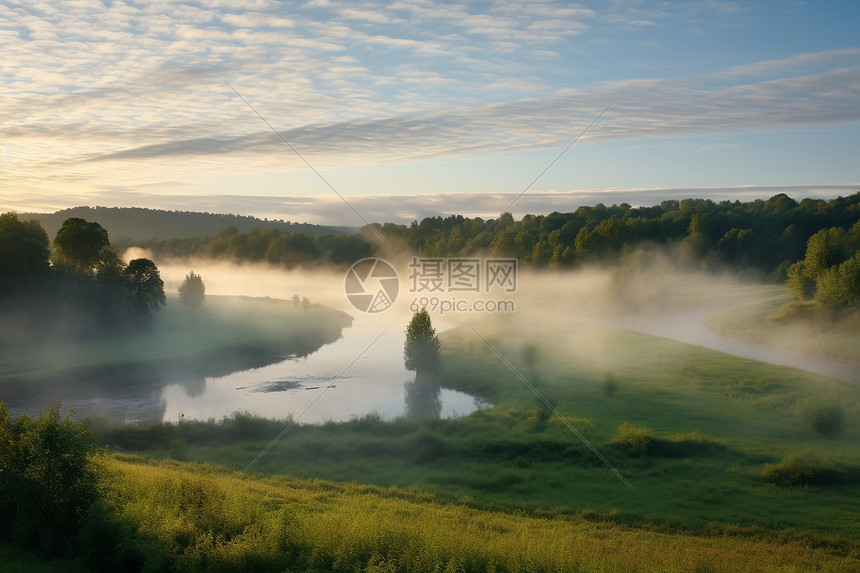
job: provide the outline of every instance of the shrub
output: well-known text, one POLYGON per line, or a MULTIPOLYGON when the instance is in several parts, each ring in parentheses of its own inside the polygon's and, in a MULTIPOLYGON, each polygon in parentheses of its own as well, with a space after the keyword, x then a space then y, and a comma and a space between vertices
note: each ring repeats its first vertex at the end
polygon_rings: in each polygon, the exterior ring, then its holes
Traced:
POLYGON ((836 436, 842 432, 844 428, 845 420, 844 411, 840 405, 836 404, 824 404, 811 398, 809 398, 798 401, 796 407, 797 413, 815 432, 821 436, 831 438, 836 436))
POLYGON ((702 453, 710 451, 717 451, 724 450, 726 446, 725 442, 705 435, 697 431, 693 431, 685 434, 676 434, 669 437, 669 439, 685 451, 691 453, 695 452, 702 453))
POLYGON ((60 404, 44 412, 36 419, 24 414, 13 421, 6 406, 0 402, 0 531, 6 530, 20 541, 37 544, 50 551, 58 549, 60 544, 78 530, 89 510, 99 499, 100 469, 92 458, 98 451, 94 439, 81 422, 72 422, 71 416, 60 418, 60 404))
POLYGON ((611 443, 617 446, 621 449, 629 454, 636 456, 642 456, 649 452, 652 445, 654 432, 651 428, 634 426, 628 422, 624 422, 616 431, 612 438, 611 443))
POLYGON ((727 397, 739 399, 747 399, 759 394, 765 393, 779 386, 773 377, 759 377, 755 378, 745 377, 726 385, 724 390, 727 397))
POLYGON ((783 459, 779 464, 766 464, 761 476, 768 482, 783 487, 791 487, 828 484, 839 481, 840 472, 830 464, 825 462, 816 456, 808 455, 794 455, 783 459))

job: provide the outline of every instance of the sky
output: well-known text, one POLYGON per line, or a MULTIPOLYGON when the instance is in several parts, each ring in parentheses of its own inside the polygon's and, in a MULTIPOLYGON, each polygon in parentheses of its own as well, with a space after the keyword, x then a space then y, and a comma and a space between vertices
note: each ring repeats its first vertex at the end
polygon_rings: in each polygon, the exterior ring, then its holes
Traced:
POLYGON ((427 216, 456 213, 470 216, 562 212, 601 202, 646 205, 689 197, 750 200, 784 192, 795 198, 847 196, 860 188, 860 1, 749 0, 522 2, 504 0, 461 3, 423 0, 337 2, 253 0, 26 1, 0 0, 0 211, 49 212, 78 205, 125 206, 245 214, 274 219, 357 226, 369 221, 407 222, 427 216))

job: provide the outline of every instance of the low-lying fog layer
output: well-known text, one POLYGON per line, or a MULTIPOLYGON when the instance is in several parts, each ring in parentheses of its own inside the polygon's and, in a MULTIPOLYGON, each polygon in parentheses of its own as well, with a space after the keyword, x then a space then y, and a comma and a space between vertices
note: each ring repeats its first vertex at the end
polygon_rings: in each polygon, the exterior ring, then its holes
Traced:
MULTIPOLYGON (((124 397, 121 391, 97 399, 55 396, 84 415, 97 408, 124 412, 126 419, 162 418, 170 421, 182 417, 217 418, 242 409, 267 417, 301 416, 303 422, 342 420, 376 411, 389 418, 405 414, 404 383, 415 376, 403 368, 404 331, 416 304, 433 298, 435 307, 428 308, 439 332, 462 323, 479 325, 478 330, 499 324, 502 332, 485 332, 481 334, 521 338, 528 343, 528 330, 555 326, 597 323, 670 338, 749 358, 781 364, 855 382, 860 378, 857 367, 731 339, 708 330, 703 320, 713 312, 785 292, 783 287, 754 284, 731 277, 669 271, 669 265, 618 271, 594 270, 563 272, 520 270, 515 294, 497 290, 483 294, 411 292, 410 272, 405 261, 396 265, 400 280, 399 296, 389 310, 369 315, 354 308, 344 293, 345 270, 286 271, 262 265, 238 265, 216 261, 157 261, 171 304, 177 304, 176 290, 191 269, 202 276, 208 295, 235 295, 289 299, 295 295, 344 311, 354 318, 352 326, 344 329, 342 338, 309 356, 196 383, 186 381, 153 390, 151 397, 124 397), (471 303, 477 298, 514 301, 516 310, 511 315, 495 314, 498 320, 487 322, 487 313, 440 312, 439 302, 454 299, 471 303)), ((442 416, 467 414, 481 405, 465 394, 445 389, 440 395, 442 416)), ((594 339, 592 359, 609 365, 624 349, 603 347, 594 339)), ((126 259, 148 255, 136 249, 126 259)), ((24 405, 34 411, 45 404, 24 405)))
MULTIPOLYGON (((550 320, 593 322, 677 340, 756 360, 793 367, 854 382, 860 382, 860 367, 731 338, 716 333, 705 325, 705 318, 715 312, 786 293, 785 286, 757 284, 731 275, 716 275, 672 270, 665 261, 656 259, 653 266, 611 271, 596 269, 567 272, 536 271, 520 268, 516 294, 494 292, 490 302, 509 299, 515 303, 517 323, 524 320, 538 325, 550 320)), ((344 271, 287 272, 265 266, 237 266, 221 262, 199 262, 195 264, 172 262, 160 265, 168 289, 174 291, 190 268, 202 274, 211 294, 239 294, 288 298, 295 294, 308 297, 313 301, 346 311, 358 320, 365 320, 369 316, 353 308, 344 295, 344 271)), ((395 264, 400 278, 400 293, 392 308, 377 316, 390 317, 394 329, 401 332, 418 303, 429 301, 435 304, 427 306, 439 331, 466 321, 478 320, 483 312, 459 313, 442 307, 446 300, 470 301, 488 297, 457 292, 445 293, 410 292, 409 270, 405 261, 395 264)))

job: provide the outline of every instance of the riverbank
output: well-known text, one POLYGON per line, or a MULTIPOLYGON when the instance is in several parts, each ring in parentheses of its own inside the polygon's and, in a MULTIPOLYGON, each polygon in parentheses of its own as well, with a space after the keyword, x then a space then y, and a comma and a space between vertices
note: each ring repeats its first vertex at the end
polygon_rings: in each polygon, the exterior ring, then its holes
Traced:
POLYGON ((339 338, 343 329, 351 324, 351 318, 344 313, 316 304, 305 306, 278 299, 223 296, 209 296, 203 308, 184 307, 174 297, 155 318, 151 326, 143 331, 114 334, 85 339, 48 340, 43 343, 7 346, 0 351, 0 399, 11 401, 57 394, 56 389, 63 388, 61 393, 80 397, 107 387, 141 391, 173 381, 198 381, 207 376, 219 376, 238 370, 262 366, 293 356, 304 356, 339 338))
POLYGON ((860 312, 838 315, 833 315, 816 308, 812 303, 797 302, 789 293, 747 303, 712 314, 705 319, 705 324, 714 331, 729 337, 765 345, 777 349, 808 356, 837 361, 854 366, 860 373, 860 312))

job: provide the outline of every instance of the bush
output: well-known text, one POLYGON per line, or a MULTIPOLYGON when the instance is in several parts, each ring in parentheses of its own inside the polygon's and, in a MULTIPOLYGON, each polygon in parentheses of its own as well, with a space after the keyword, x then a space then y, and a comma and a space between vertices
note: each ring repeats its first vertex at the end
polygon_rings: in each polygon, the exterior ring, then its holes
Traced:
POLYGON ((844 429, 845 420, 844 411, 840 405, 836 404, 823 404, 811 398, 798 401, 796 406, 797 414, 818 434, 823 437, 831 438, 836 436, 841 433, 844 429))
POLYGON ((642 456, 649 452, 652 446, 654 431, 646 427, 638 427, 633 425, 628 422, 624 422, 616 431, 612 438, 611 443, 617 446, 621 449, 629 454, 636 456, 642 456))
POLYGON ((752 378, 746 377, 738 380, 725 386, 725 393, 727 397, 738 399, 747 399, 767 392, 779 386, 774 378, 770 377, 764 377, 752 378))
POLYGON ((90 509, 99 499, 100 470, 93 457, 98 451, 94 438, 80 422, 72 422, 71 416, 60 418, 60 405, 43 413, 36 419, 24 414, 13 421, 6 406, 0 402, 0 529, 22 542, 33 543, 47 550, 57 550, 62 542, 78 531, 90 509))
POLYGON ((767 464, 762 472, 762 476, 767 482, 784 487, 819 485, 838 482, 840 478, 840 472, 830 464, 815 456, 809 455, 795 455, 783 459, 779 464, 767 464))

